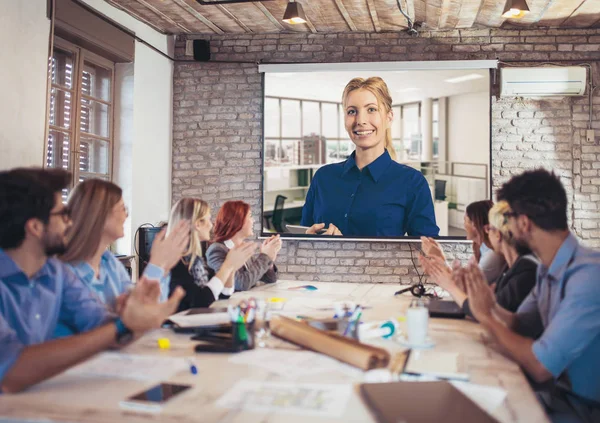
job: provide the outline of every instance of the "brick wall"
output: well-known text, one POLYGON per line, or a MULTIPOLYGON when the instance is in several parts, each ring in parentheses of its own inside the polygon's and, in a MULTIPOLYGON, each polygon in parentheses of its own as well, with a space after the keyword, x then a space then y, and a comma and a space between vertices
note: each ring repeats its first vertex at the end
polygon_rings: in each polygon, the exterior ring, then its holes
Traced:
MULTIPOLYGON (((249 63, 176 63, 174 80, 173 202, 184 196, 198 196, 212 204, 214 214, 223 202, 232 199, 241 199, 251 204, 254 216, 260 216, 261 204, 261 79, 256 62, 337 62, 415 60, 466 60, 497 59, 511 61, 580 61, 592 64, 596 84, 600 83, 600 29, 544 30, 505 30, 484 29, 441 32, 422 32, 420 38, 410 38, 402 33, 354 34, 278 34, 195 37, 210 40, 212 61, 236 61, 249 63)), ((537 100, 494 97, 492 101, 492 169, 494 188, 498 187, 512 175, 541 165, 558 172, 567 188, 570 202, 569 210, 572 229, 588 245, 600 248, 600 89, 595 91, 593 123, 596 134, 595 143, 587 143, 585 135, 589 109, 588 97, 537 100)), ((305 280, 400 283, 411 283, 418 279, 412 265, 408 244, 377 242, 320 242, 286 241, 277 261, 283 278, 305 280)), ((464 260, 470 256, 470 244, 445 244, 449 256, 464 260)), ((183 55, 184 37, 177 41, 176 54, 181 59, 190 59, 183 55)))

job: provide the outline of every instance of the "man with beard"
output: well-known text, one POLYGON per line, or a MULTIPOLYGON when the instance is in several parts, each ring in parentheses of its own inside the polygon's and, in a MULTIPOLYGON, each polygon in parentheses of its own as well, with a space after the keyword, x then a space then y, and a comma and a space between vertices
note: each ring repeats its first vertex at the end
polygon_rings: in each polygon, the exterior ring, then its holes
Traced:
MULTIPOLYGON (((0 392, 7 393, 17 392, 59 373, 71 366, 109 347, 126 343, 132 336, 160 326, 167 317, 174 312, 184 294, 183 290, 176 291, 167 302, 159 303, 160 287, 158 281, 142 279, 121 305, 119 316, 112 315, 61 261, 48 257, 65 251, 65 232, 70 224, 69 211, 62 202, 61 191, 68 186, 70 174, 62 170, 44 170, 31 168, 0 172, 0 346, 0 392), (50 341, 59 320, 66 322, 79 331, 79 335, 50 341)), ((174 249, 171 266, 176 264, 187 238, 176 243, 174 237, 169 248, 174 249)))
POLYGON ((539 397, 553 421, 600 421, 600 253, 582 246, 568 228, 566 192, 557 176, 540 168, 516 176, 502 186, 497 195, 498 199, 507 201, 513 211, 505 214, 511 232, 518 243, 531 249, 540 260, 537 273, 536 285, 515 313, 511 313, 499 306, 478 269, 473 266, 456 270, 454 277, 466 284, 473 314, 497 342, 502 350, 520 364, 534 381, 545 385, 539 387, 539 397), (536 333, 541 333, 538 339, 533 339, 536 333))

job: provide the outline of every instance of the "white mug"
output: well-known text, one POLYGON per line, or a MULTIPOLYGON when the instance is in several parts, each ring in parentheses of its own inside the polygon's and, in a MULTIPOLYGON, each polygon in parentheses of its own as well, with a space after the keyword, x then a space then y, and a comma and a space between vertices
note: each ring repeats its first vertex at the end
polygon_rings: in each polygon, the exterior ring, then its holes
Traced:
POLYGON ((423 300, 413 300, 408 308, 406 316, 407 320, 407 332, 408 338, 407 340, 409 344, 416 346, 422 345, 426 343, 428 328, 429 312, 423 300))

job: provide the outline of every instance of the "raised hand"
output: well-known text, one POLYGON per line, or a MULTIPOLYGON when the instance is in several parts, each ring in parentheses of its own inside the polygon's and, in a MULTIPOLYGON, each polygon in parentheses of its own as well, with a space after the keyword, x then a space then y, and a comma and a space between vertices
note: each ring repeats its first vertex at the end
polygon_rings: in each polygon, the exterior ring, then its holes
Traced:
POLYGON ((261 252, 267 255, 273 261, 275 261, 278 253, 281 249, 282 243, 281 239, 279 235, 274 235, 264 241, 261 246, 261 252))
POLYGON ((230 249, 223 264, 224 266, 228 266, 235 270, 236 270, 243 266, 246 262, 255 252, 257 248, 257 244, 253 242, 245 242, 240 245, 234 247, 230 249))
POLYGON ((157 234, 152 245, 150 259, 150 263, 157 265, 167 272, 171 270, 181 258, 189 244, 190 230, 191 226, 189 221, 180 221, 167 237, 165 228, 157 234))
POLYGON ((464 278, 469 299, 470 308, 475 318, 484 326, 493 317, 493 311, 496 306, 496 299, 494 294, 487 282, 481 270, 478 266, 470 264, 464 269, 464 278))
POLYGON ((460 260, 455 259, 452 264, 452 280, 455 285, 466 294, 467 290, 464 279, 464 269, 462 268, 460 260))
MULTIPOLYGON (((166 302, 161 303, 150 300, 155 297, 153 283, 138 283, 131 292, 124 305, 120 316, 126 326, 135 333, 142 333, 151 329, 159 328, 166 319, 176 311, 181 299, 185 296, 185 292, 181 287, 177 287, 171 296, 166 302)), ((155 281, 149 281, 154 283, 159 284, 155 281)))
POLYGON ((419 255, 418 260, 426 274, 427 274, 441 287, 447 291, 455 285, 452 278, 452 272, 444 260, 438 257, 426 257, 422 255, 419 255))
POLYGON ((429 257, 437 257, 441 259, 445 262, 446 258, 441 246, 437 241, 430 237, 421 236, 422 248, 423 252, 429 257))

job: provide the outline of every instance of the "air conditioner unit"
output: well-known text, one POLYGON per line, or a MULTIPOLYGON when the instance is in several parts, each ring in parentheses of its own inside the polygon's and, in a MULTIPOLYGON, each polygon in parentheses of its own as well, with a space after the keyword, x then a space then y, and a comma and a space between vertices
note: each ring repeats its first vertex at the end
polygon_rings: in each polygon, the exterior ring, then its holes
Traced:
POLYGON ((539 97, 540 96, 572 96, 583 95, 585 91, 587 73, 585 67, 509 67, 501 68, 501 96, 539 97))

